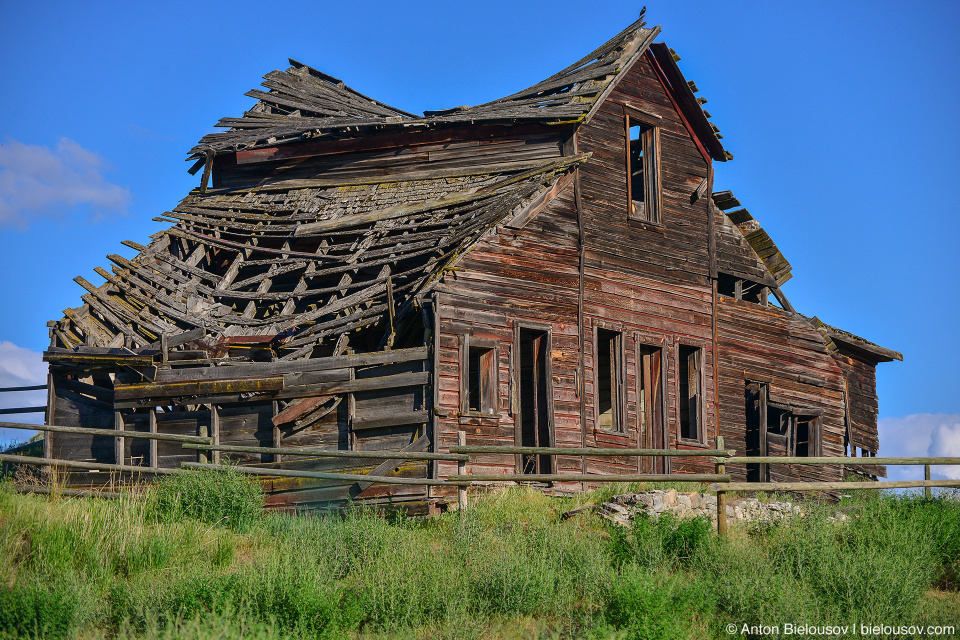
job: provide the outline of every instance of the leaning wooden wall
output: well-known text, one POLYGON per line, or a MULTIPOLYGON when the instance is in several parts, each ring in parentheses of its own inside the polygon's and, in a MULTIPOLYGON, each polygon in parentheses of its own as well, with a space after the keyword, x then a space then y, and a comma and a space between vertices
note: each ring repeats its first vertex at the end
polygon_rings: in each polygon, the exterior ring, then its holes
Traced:
MULTIPOLYGON (((578 130, 578 152, 593 152, 593 158, 580 170, 585 238, 585 337, 587 419, 585 427, 587 445, 626 446, 638 442, 633 358, 636 343, 662 346, 666 355, 667 428, 669 448, 712 446, 715 438, 714 361, 707 197, 691 204, 691 195, 708 175, 708 165, 656 75, 646 55, 631 68, 592 119, 578 130), (627 106, 651 115, 660 130, 660 167, 662 196, 660 225, 631 220, 628 215, 624 114, 627 106), (599 324, 622 331, 627 342, 628 371, 627 394, 628 432, 622 435, 597 430, 594 423, 593 334, 599 324), (704 348, 705 400, 703 412, 706 431, 701 445, 678 443, 677 394, 677 350, 680 343, 704 348)), ((612 461, 588 460, 588 471, 625 471, 636 468, 636 459, 612 461)), ((706 463, 672 461, 672 471, 707 471, 706 463)))
MULTIPOLYGON (((797 406, 822 411, 822 456, 844 456, 844 385, 842 372, 825 346, 823 337, 806 319, 774 307, 718 296, 719 387, 721 432, 727 448, 735 449, 740 454, 747 454, 747 414, 745 392, 747 382, 768 383, 771 392, 797 406)), ((791 467, 784 465, 771 465, 771 480, 839 480, 839 467, 817 466, 791 467)), ((737 479, 746 479, 745 465, 727 465, 727 470, 737 479)))
POLYGON ((876 387, 876 366, 853 356, 841 352, 834 355, 846 378, 851 433, 853 441, 852 446, 863 449, 876 455, 879 443, 878 434, 878 399, 876 387))

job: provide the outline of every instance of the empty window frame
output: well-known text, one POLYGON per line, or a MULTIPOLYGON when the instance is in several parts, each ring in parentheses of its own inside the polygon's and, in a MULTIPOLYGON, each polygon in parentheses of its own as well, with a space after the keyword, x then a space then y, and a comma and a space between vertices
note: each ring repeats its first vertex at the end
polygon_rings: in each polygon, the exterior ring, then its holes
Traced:
POLYGON ((679 436, 681 440, 692 441, 699 443, 704 442, 703 417, 703 377, 702 373, 703 349, 699 347, 684 345, 679 345, 678 352, 678 400, 679 436))
POLYGON ((742 300, 759 304, 766 306, 768 302, 768 288, 761 284, 748 280, 742 279, 732 275, 720 273, 717 280, 717 294, 738 300, 742 300))
POLYGON ((596 375, 595 388, 595 401, 597 409, 597 427, 604 430, 619 432, 625 431, 625 399, 623 337, 621 332, 598 328, 596 334, 595 371, 596 375))
MULTIPOLYGON (((817 457, 822 456, 822 433, 820 411, 791 405, 779 397, 772 399, 769 384, 746 382, 747 418, 746 451, 748 456, 817 457)), ((770 464, 750 464, 747 470, 748 481, 770 481, 770 464)))
POLYGON ((661 198, 659 160, 659 129, 644 122, 628 113, 625 117, 627 186, 629 210, 629 217, 636 220, 659 224, 661 220, 660 203, 661 198))
POLYGON ((496 342, 487 340, 481 340, 465 335, 461 363, 461 412, 465 414, 480 414, 495 415, 498 410, 498 364, 496 342))

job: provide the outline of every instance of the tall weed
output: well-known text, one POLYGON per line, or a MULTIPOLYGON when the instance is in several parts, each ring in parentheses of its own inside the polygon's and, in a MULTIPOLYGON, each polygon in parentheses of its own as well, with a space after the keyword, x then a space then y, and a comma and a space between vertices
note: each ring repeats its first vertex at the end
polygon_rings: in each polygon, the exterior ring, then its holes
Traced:
POLYGON ((262 491, 259 484, 244 474, 225 465, 222 469, 196 470, 180 474, 166 476, 151 487, 149 494, 149 511, 160 522, 176 522, 188 517, 211 524, 221 524, 241 532, 247 531, 262 519, 262 491))

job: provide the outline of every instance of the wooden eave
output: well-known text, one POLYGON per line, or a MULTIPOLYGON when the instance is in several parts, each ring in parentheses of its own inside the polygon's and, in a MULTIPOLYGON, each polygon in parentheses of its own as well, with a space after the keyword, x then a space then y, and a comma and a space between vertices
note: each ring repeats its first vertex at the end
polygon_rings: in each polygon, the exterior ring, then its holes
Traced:
POLYGON ((815 316, 809 320, 813 325, 836 350, 843 354, 850 355, 874 365, 881 362, 902 361, 903 357, 902 353, 880 346, 854 334, 826 324, 815 316))
POLYGON ((792 277, 792 267, 769 235, 759 224, 746 208, 740 208, 742 203, 729 191, 713 192, 712 197, 714 205, 724 213, 730 221, 739 231, 744 240, 752 249, 757 257, 762 263, 778 287, 782 285, 792 277))

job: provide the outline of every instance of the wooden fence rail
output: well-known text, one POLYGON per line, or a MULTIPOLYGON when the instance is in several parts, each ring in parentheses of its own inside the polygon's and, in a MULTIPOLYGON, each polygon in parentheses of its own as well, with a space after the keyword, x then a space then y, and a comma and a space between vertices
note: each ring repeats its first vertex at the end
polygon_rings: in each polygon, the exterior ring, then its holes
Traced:
POLYGON ((649 449, 619 448, 575 448, 553 447, 507 446, 468 445, 468 446, 454 445, 449 447, 450 453, 489 453, 541 455, 557 455, 610 457, 615 456, 633 457, 638 456, 695 457, 726 457, 736 452, 719 449, 701 450, 671 450, 649 449))
POLYGON ((0 462, 70 468, 99 471, 139 473, 166 475, 170 474, 183 473, 183 469, 175 468, 163 468, 132 465, 125 465, 69 460, 64 460, 52 458, 42 458, 29 456, 6 454, 0 454, 0 462))
POLYGON ((312 448, 288 448, 201 444, 184 444, 182 448, 194 450, 211 450, 225 452, 270 454, 275 455, 291 455, 313 457, 329 457, 390 460, 395 459, 402 459, 424 461, 469 461, 471 456, 460 454, 449 454, 425 452, 331 450, 312 448))
POLYGON ((839 457, 795 457, 759 456, 757 457, 728 457, 723 460, 727 464, 742 464, 761 463, 784 464, 817 465, 848 465, 865 466, 874 465, 885 466, 908 465, 960 465, 960 457, 877 457, 861 458, 839 457))
MULTIPOLYGON (((117 437, 118 431, 114 429, 103 429, 83 427, 76 427, 5 422, 0 422, 0 428, 8 428, 89 435, 108 437, 117 437)), ((203 436, 191 436, 175 434, 166 434, 124 430, 121 433, 123 438, 128 438, 187 443, 205 444, 211 442, 211 438, 203 436)))

